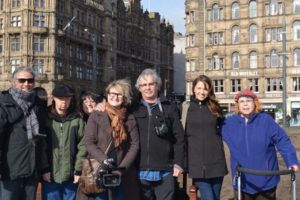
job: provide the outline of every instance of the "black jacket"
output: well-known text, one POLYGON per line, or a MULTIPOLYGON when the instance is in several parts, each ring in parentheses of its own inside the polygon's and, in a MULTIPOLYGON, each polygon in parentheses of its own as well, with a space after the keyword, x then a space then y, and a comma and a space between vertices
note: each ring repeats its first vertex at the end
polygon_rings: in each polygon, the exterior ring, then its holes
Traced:
MULTIPOLYGON (((46 172, 50 169, 47 160, 42 160, 42 154, 46 154, 45 137, 39 136, 35 137, 31 140, 28 140, 26 130, 26 124, 23 112, 7 91, 0 92, 0 173, 2 179, 11 180, 15 180, 21 178, 34 177, 38 178, 42 171, 46 172)), ((40 134, 45 134, 45 127, 46 111, 43 107, 40 99, 36 98, 34 108, 39 122, 40 128, 39 127, 40 134)))
POLYGON ((184 134, 182 126, 179 120, 179 113, 176 104, 169 102, 165 100, 160 100, 163 108, 163 114, 157 105, 153 110, 150 118, 146 106, 139 102, 135 104, 132 109, 134 115, 136 119, 139 132, 140 136, 140 152, 138 162, 138 168, 141 170, 151 169, 152 170, 161 170, 172 171, 174 163, 183 168, 184 154, 184 134), (161 137, 157 136, 155 130, 155 126, 161 125, 164 121, 168 125, 169 131, 167 137, 161 137))
POLYGON ((219 177, 223 176, 227 174, 227 170, 224 151, 223 144, 219 131, 219 124, 221 124, 220 119, 213 115, 207 106, 205 102, 200 102, 194 99, 192 99, 188 110, 186 122, 186 132, 188 140, 188 166, 189 176, 193 178, 212 178, 219 177))

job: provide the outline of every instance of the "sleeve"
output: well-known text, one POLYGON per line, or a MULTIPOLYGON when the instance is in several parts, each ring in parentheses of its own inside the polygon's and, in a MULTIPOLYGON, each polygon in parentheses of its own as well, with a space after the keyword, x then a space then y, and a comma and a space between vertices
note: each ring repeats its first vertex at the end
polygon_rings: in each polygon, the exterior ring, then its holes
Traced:
POLYGON ((107 157, 104 151, 101 150, 97 145, 97 123, 95 119, 96 112, 92 112, 88 120, 84 133, 84 144, 88 153, 91 157, 96 159, 97 161, 102 162, 106 159, 107 159, 107 157))
POLYGON ((129 149, 124 158, 120 164, 120 167, 124 167, 127 169, 131 166, 135 159, 138 153, 139 149, 139 136, 136 122, 134 117, 131 115, 130 123, 131 129, 129 130, 128 131, 130 137, 129 138, 129 149))
POLYGON ((291 141, 284 129, 279 126, 271 117, 267 116, 268 124, 270 124, 269 128, 270 127, 272 127, 270 130, 270 135, 271 141, 276 147, 282 156, 287 166, 289 167, 293 165, 299 165, 295 148, 291 142, 291 141))
POLYGON ((0 104, 0 177, 2 173, 1 166, 2 166, 2 162, 1 164, 3 149, 5 140, 4 139, 5 135, 4 137, 5 132, 6 131, 4 131, 7 124, 7 117, 6 113, 1 106, 0 104))
POLYGON ((41 161, 41 173, 43 174, 49 172, 50 172, 51 168, 50 165, 50 159, 49 157, 50 153, 50 149, 49 144, 47 141, 49 140, 51 136, 49 135, 50 133, 48 130, 48 125, 47 127, 48 121, 47 116, 45 111, 45 115, 43 117, 43 122, 42 128, 44 132, 40 133, 46 135, 46 137, 40 137, 40 143, 41 161))
POLYGON ((86 148, 84 144, 84 136, 85 122, 80 118, 79 117, 79 122, 78 137, 78 141, 79 141, 77 145, 77 149, 78 151, 76 156, 75 171, 75 175, 80 175, 82 166, 82 161, 85 157, 86 159, 87 153, 86 148))
POLYGON ((175 164, 182 168, 184 168, 184 158, 185 140, 183 127, 180 121, 179 114, 179 112, 175 103, 172 103, 170 107, 171 110, 170 111, 172 122, 172 129, 174 137, 174 159, 174 163, 172 164, 175 164))

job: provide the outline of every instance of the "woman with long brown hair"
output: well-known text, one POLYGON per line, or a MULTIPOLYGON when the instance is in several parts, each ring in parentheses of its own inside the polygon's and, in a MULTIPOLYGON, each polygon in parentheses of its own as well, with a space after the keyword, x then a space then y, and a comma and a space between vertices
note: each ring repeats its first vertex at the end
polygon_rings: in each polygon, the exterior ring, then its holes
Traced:
POLYGON ((221 109, 217 101, 213 90, 213 86, 210 78, 204 75, 199 75, 193 82, 192 89, 193 93, 189 103, 185 102, 183 104, 182 112, 186 112, 182 120, 188 140, 188 172, 190 177, 193 178, 193 182, 197 185, 200 191, 201 199, 206 200, 219 200, 223 179, 223 177, 227 174, 227 170, 223 145, 219 130, 224 117, 223 117, 221 109))

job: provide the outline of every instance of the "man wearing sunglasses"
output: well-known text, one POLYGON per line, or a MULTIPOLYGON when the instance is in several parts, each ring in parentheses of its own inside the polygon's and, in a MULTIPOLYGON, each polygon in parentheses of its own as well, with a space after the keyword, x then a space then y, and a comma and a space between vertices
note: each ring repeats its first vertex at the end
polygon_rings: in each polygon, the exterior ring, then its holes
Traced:
POLYGON ((12 75, 12 87, 7 90, 0 93, 0 173, 1 177, 0 184, 0 191, 1 189, 0 199, 11 200, 19 199, 26 200, 35 200, 38 180, 41 173, 49 170, 49 166, 47 160, 43 161, 41 159, 43 154, 47 155, 46 151, 45 130, 44 126, 46 118, 46 111, 43 106, 43 102, 37 98, 34 91, 35 75, 31 68, 27 67, 20 67, 15 70, 12 75))

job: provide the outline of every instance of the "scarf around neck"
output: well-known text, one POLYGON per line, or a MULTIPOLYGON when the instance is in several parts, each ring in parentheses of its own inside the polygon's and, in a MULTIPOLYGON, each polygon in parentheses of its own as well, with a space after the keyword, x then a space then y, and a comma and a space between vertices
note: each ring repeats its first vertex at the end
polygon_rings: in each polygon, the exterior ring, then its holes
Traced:
POLYGON ((115 148, 119 147, 121 143, 127 139, 127 134, 124 126, 124 122, 127 111, 126 107, 116 108, 107 103, 105 103, 105 109, 111 121, 112 134, 114 141, 115 148))
POLYGON ((34 91, 28 92, 21 90, 17 88, 10 88, 8 91, 9 93, 17 104, 19 105, 23 112, 25 117, 26 122, 27 136, 27 137, 30 141, 34 136, 39 135, 39 125, 36 114, 32 108, 34 106, 35 100, 35 93, 34 91))

